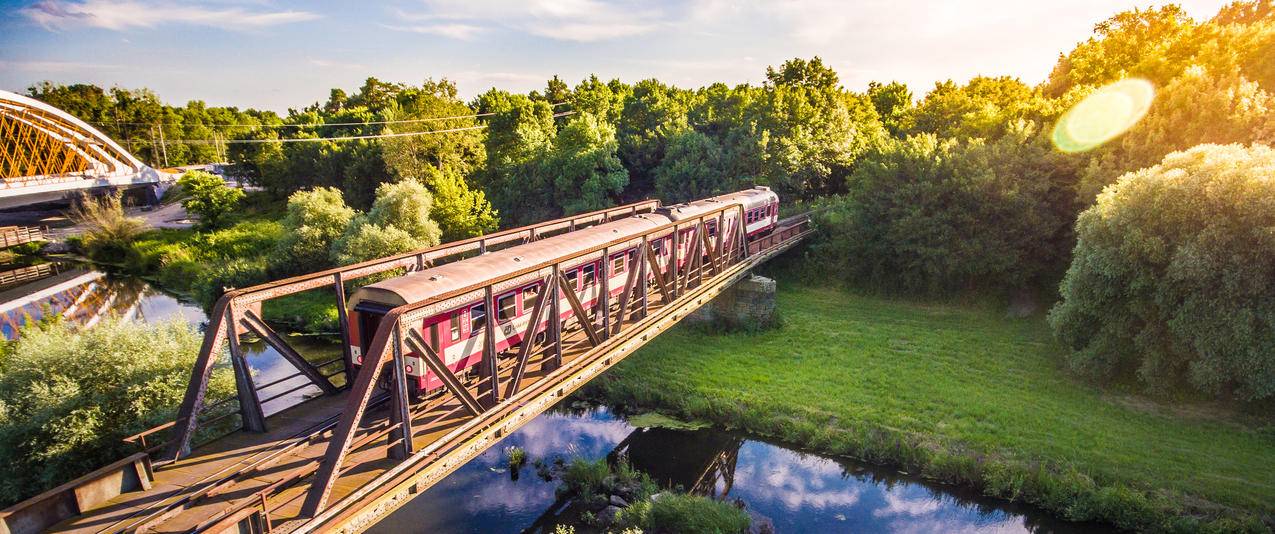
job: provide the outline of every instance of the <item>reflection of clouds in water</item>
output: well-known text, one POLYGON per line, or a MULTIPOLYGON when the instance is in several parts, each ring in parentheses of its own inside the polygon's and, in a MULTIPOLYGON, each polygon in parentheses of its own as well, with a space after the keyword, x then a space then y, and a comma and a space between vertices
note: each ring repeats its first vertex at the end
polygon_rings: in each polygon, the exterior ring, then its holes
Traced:
POLYGON ((585 456, 593 457, 608 452, 632 432, 633 428, 623 421, 611 419, 600 411, 580 416, 568 414, 545 414, 533 420, 513 434, 496 449, 513 444, 517 444, 526 450, 530 459, 547 458, 556 455, 568 455, 577 450, 585 456), (595 450, 581 450, 584 446, 595 450), (598 420, 604 416, 608 420, 598 420))
POLYGON ((922 520, 912 519, 904 519, 890 522, 886 530, 896 534, 927 534, 937 532, 942 532, 948 534, 1009 534, 1030 532, 1019 518, 1010 518, 999 522, 989 523, 979 522, 976 518, 966 521, 956 517, 945 517, 922 520))
POLYGON ((465 510, 474 513, 489 513, 501 510, 514 510, 518 511, 541 510, 556 499, 555 490, 557 483, 546 483, 536 477, 533 469, 524 468, 520 480, 515 482, 510 479, 508 472, 494 472, 488 469, 473 473, 475 479, 483 479, 474 485, 482 490, 474 492, 471 498, 465 501, 465 510))
POLYGON ((885 495, 886 506, 873 511, 874 517, 882 517, 902 515, 916 517, 931 514, 943 508, 943 503, 928 492, 924 498, 912 499, 897 493, 889 493, 885 495))
POLYGON ((753 442, 748 442, 742 447, 735 475, 735 488, 747 489, 747 500, 768 500, 780 503, 788 510, 793 511, 806 507, 821 508, 837 506, 849 507, 857 503, 861 492, 860 487, 845 487, 841 466, 830 460, 753 442))

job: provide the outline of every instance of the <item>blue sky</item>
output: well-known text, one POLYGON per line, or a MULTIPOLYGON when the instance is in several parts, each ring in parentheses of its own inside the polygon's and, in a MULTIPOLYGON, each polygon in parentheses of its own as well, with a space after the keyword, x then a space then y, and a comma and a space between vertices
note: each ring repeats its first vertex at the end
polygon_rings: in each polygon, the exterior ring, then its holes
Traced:
MULTIPOLYGON (((279 0, 218 0, 204 1, 0 0, 0 88, 20 92, 39 80, 151 88, 170 103, 201 99, 210 104, 283 110, 325 99, 330 87, 356 88, 368 76, 416 84, 428 77, 453 79, 466 98, 493 86, 521 92, 540 87, 555 73, 574 84, 591 73, 633 81, 653 77, 690 88, 721 80, 730 84, 761 81, 766 67, 790 58, 820 55, 838 71, 847 89, 862 90, 870 80, 906 81, 919 96, 940 79, 965 80, 976 74, 1010 74, 1033 84, 1044 79, 1059 55, 1090 35, 1093 24, 1123 9, 1148 5, 1149 0, 971 0, 944 2, 914 0, 818 1, 520 0, 413 0, 378 2, 330 2, 279 0)), ((1181 3, 1197 20, 1211 17, 1227 0, 1189 0, 1181 3)))

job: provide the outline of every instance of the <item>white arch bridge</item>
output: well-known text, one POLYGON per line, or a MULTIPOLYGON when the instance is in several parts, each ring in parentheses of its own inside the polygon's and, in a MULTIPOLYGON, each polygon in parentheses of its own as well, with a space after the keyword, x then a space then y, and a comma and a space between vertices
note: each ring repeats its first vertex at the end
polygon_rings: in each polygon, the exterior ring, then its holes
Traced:
POLYGON ((59 200, 90 189, 154 186, 160 184, 163 174, 147 166, 97 129, 64 111, 32 98, 0 89, 0 209, 59 200))

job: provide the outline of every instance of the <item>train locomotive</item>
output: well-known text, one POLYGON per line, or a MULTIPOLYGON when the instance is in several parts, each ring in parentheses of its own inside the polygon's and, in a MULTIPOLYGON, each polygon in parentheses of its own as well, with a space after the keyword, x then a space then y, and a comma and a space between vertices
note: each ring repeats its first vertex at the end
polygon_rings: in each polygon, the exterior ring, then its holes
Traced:
MULTIPOLYGON (((350 296, 348 310, 351 354, 356 368, 361 366, 381 318, 392 308, 433 298, 631 236, 632 240, 612 247, 605 259, 601 250, 561 266, 561 272, 585 309, 595 309, 601 290, 600 278, 606 276, 612 301, 622 293, 629 269, 637 268, 638 252, 644 232, 732 204, 743 205, 744 230, 748 238, 772 231, 778 223, 778 196, 767 187, 755 188, 696 201, 657 208, 653 213, 641 214, 407 274, 361 287, 350 296)), ((420 328, 421 336, 451 371, 459 376, 482 361, 486 334, 486 313, 494 313, 495 350, 497 354, 519 347, 537 300, 548 296, 542 282, 550 273, 548 269, 543 272, 530 272, 493 286, 494 310, 487 310, 482 289, 429 305, 420 328)), ((416 397, 433 391, 443 386, 443 382, 423 365, 417 352, 406 352, 404 361, 409 391, 416 397)), ((661 269, 667 273, 672 256, 672 228, 649 238, 661 269)), ((686 228, 678 255, 679 270, 687 264, 691 240, 684 237, 692 231, 686 228)), ((728 239, 737 224, 738 211, 728 210, 723 225, 728 239)), ((564 298, 559 300, 558 318, 563 321, 573 316, 573 311, 564 298)), ((545 332, 550 317, 544 314, 535 332, 545 332)), ((715 235, 714 221, 705 223, 710 236, 715 235)), ((648 272, 648 281, 656 275, 648 272)))

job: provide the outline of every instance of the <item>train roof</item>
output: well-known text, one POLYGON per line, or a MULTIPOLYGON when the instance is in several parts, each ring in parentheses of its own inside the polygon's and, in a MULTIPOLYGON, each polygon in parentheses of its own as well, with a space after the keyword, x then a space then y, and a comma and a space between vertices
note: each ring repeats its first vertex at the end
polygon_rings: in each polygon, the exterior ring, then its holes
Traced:
MULTIPOLYGON (((503 276, 624 237, 637 235, 671 222, 667 217, 656 214, 643 214, 559 235, 427 269, 364 286, 353 293, 350 300, 351 305, 365 301, 370 301, 393 307, 423 301, 488 280, 503 276)), ((505 286, 521 285, 525 281, 514 281, 505 286)), ((496 287, 499 293, 509 287, 496 287)))
POLYGON ((688 219, 724 206, 732 204, 742 204, 746 210, 778 200, 777 195, 766 186, 757 186, 749 189, 685 203, 667 206, 657 209, 658 213, 664 214, 674 221, 688 219))

